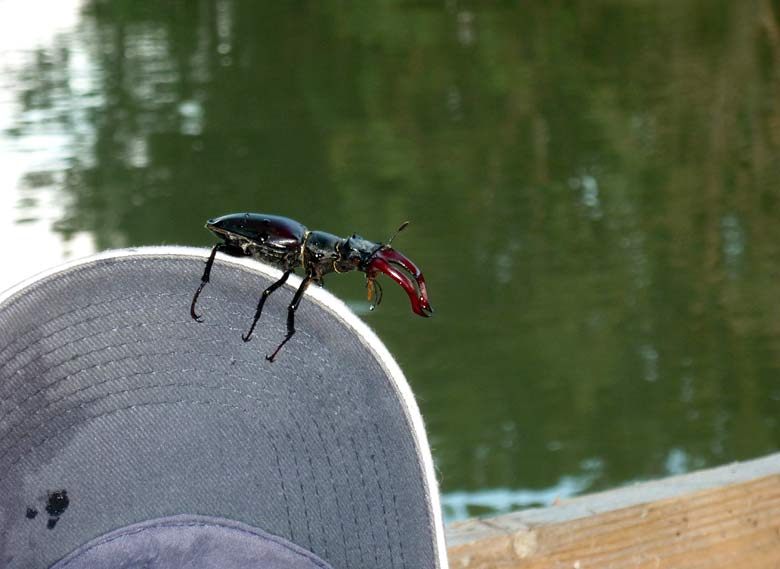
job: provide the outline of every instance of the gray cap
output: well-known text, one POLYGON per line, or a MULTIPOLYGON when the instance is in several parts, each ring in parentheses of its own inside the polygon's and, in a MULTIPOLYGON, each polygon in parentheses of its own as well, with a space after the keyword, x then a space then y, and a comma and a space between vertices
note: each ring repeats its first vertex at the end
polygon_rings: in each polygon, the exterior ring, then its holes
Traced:
POLYGON ((311 288, 296 315, 297 333, 271 364, 265 358, 285 335, 286 305, 300 280, 293 278, 270 298, 250 343, 240 339, 250 322, 260 293, 282 274, 257 262, 219 256, 197 308, 205 321, 197 324, 189 315, 190 300, 199 283, 207 250, 177 247, 111 251, 54 269, 0 295, 0 566, 9 568, 186 567, 262 567, 268 569, 444 569, 447 563, 433 463, 419 411, 402 372, 375 334, 342 303, 323 289, 311 288))

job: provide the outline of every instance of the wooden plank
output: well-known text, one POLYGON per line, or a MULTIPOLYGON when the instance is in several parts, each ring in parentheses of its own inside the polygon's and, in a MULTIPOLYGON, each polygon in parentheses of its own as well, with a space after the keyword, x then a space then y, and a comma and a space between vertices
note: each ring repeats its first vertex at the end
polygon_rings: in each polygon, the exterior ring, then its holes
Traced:
POLYGON ((559 505, 480 520, 472 520, 448 527, 448 550, 451 569, 575 569, 650 568, 699 569, 740 568, 759 569, 780 567, 780 454, 761 459, 578 498, 559 505))

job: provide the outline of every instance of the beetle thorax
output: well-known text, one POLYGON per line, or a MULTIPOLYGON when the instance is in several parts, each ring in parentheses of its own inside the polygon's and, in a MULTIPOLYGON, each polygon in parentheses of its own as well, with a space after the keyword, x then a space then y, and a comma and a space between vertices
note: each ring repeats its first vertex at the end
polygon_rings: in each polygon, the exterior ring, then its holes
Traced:
POLYGON ((340 241, 338 248, 339 258, 336 264, 338 272, 344 272, 352 270, 358 270, 365 271, 367 266, 376 252, 382 245, 365 239, 357 234, 353 235, 340 241))

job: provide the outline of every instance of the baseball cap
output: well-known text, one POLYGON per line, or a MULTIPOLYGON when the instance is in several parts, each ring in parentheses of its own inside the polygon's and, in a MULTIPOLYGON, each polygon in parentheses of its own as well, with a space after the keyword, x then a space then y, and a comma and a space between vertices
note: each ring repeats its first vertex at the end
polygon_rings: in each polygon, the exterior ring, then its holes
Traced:
POLYGON ((219 255, 198 306, 204 322, 194 322, 188 309, 209 251, 182 247, 151 247, 109 251, 52 269, 0 294, 0 566, 10 568, 91 569, 101 567, 153 568, 376 569, 445 569, 447 561, 434 467, 420 412, 401 370, 377 336, 340 301, 323 289, 311 287, 296 314, 296 333, 272 363, 264 358, 285 337, 288 302, 300 281, 291 276, 284 287, 269 297, 251 342, 241 341, 262 291, 282 275, 279 271, 254 261, 219 255))

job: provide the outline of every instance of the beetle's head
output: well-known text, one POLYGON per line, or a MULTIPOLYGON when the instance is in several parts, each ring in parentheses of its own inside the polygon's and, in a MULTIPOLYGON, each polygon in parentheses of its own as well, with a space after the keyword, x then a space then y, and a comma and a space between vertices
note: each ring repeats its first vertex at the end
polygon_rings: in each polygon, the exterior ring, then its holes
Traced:
POLYGON ((353 270, 359 270, 365 272, 368 265, 372 259, 374 252, 383 245, 364 239, 361 235, 354 234, 346 239, 341 240, 337 246, 338 258, 335 265, 338 272, 347 272, 353 270))
MULTIPOLYGON (((336 264, 337 270, 343 272, 356 269, 366 273, 369 285, 370 295, 373 288, 373 281, 377 278, 379 273, 384 273, 400 285, 408 295, 414 312, 419 315, 425 317, 431 316, 433 311, 429 303, 426 286, 421 270, 407 257, 390 246, 391 239, 385 244, 369 241, 358 235, 354 234, 339 244, 339 259, 336 264)), ((407 225, 403 224, 399 231, 407 225)))
POLYGON ((235 213, 207 220, 205 227, 223 239, 228 240, 238 237, 251 237, 247 234, 249 225, 248 220, 248 214, 242 213, 235 213))

